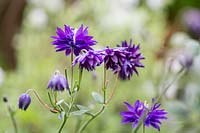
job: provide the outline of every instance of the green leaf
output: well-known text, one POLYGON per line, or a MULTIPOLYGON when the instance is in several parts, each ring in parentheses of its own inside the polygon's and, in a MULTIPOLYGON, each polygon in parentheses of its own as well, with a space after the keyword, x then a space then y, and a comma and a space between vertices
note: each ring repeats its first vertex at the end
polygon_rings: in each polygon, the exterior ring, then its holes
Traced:
POLYGON ((64 99, 59 100, 56 104, 57 105, 61 105, 64 101, 64 99))
POLYGON ((79 115, 82 115, 87 112, 89 111, 87 110, 80 110, 72 112, 71 111, 71 115, 77 115, 75 116, 79 115))
POLYGON ((63 120, 64 118, 65 112, 63 111, 58 115, 58 119, 63 120))
POLYGON ((102 104, 103 102, 103 97, 101 96, 102 95, 96 92, 92 92, 92 96, 94 100, 98 103, 102 104))
POLYGON ((87 107, 82 105, 75 105, 77 106, 79 110, 84 110, 88 111, 91 110, 87 107))

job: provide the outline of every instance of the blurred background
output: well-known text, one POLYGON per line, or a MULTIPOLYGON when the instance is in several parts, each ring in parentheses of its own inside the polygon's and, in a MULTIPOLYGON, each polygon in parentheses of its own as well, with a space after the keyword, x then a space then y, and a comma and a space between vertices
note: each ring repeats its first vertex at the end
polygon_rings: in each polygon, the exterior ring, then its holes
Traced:
MULTIPOLYGON (((37 90, 41 97, 49 103, 46 87, 49 80, 54 71, 58 69, 63 73, 65 68, 70 66, 68 57, 63 53, 56 53, 53 47, 50 43, 52 40, 49 36, 54 35, 57 26, 61 27, 65 24, 69 25, 73 27, 78 27, 82 24, 89 26, 89 34, 94 36, 98 43, 95 47, 97 49, 102 48, 108 45, 114 47, 122 41, 132 39, 135 44, 140 44, 141 50, 146 59, 142 61, 145 66, 145 69, 139 69, 139 76, 134 75, 130 81, 119 81, 117 91, 108 107, 102 116, 98 117, 85 131, 89 133, 122 133, 131 132, 131 125, 120 125, 121 118, 119 112, 125 109, 123 102, 126 101, 134 103, 136 99, 151 101, 151 98, 157 96, 162 89, 162 85, 166 83, 182 69, 186 69, 186 73, 170 87, 162 99, 162 107, 169 111, 168 120, 163 122, 161 129, 161 133, 200 133, 200 127, 200 43, 200 4, 199 0, 0 0, 0 97, 7 97, 12 108, 17 111, 15 116, 20 133, 55 133, 60 125, 61 121, 56 114, 53 114, 44 109, 32 95, 32 104, 26 112, 17 110, 17 104, 19 95, 30 88, 37 90)), ((100 67, 94 72, 84 72, 81 91, 76 102, 94 108, 95 105, 90 93, 93 91, 98 91, 102 84, 102 68, 100 67)), ((13 127, 5 104, 1 99, 0 106, 0 132, 9 133, 13 133, 13 127)), ((68 122, 65 127, 64 132, 73 133, 80 117, 73 117, 68 122)), ((109 76, 111 89, 114 77, 110 71, 109 76)), ((150 133, 159 132, 149 127, 145 132, 150 133)), ((62 93, 58 98, 67 97, 66 93, 62 93)))

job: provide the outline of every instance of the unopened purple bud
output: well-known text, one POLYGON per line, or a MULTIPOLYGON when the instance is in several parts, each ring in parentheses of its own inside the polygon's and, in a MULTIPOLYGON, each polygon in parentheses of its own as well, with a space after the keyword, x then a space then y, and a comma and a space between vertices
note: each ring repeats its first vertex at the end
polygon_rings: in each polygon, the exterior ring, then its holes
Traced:
POLYGON ((19 109, 21 109, 25 111, 26 111, 26 110, 30 104, 31 102, 31 98, 29 94, 28 93, 25 93, 21 94, 19 98, 18 105, 19 109))
POLYGON ((64 75, 60 74, 59 70, 58 72, 57 70, 50 80, 48 84, 48 88, 47 86, 48 90, 49 88, 55 91, 64 91, 65 87, 68 91, 69 89, 69 87, 68 82, 64 75))

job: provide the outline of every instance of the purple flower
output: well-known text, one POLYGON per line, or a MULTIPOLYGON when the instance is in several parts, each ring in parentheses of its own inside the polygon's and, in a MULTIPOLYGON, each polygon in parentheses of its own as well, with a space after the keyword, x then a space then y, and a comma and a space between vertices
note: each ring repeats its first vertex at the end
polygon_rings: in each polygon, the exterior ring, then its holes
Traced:
POLYGON ((96 51, 91 50, 89 51, 84 52, 86 53, 81 54, 75 58, 74 63, 73 61, 73 66, 77 64, 78 63, 79 63, 79 67, 82 69, 84 68, 89 71, 95 70, 95 67, 100 65, 103 61, 103 58, 101 53, 96 51))
POLYGON ((123 64, 124 61, 126 56, 125 57, 125 52, 123 48, 119 47, 115 48, 111 48, 107 47, 106 48, 103 52, 104 57, 104 61, 106 69, 111 69, 115 71, 119 70, 118 69, 118 65, 119 67, 122 63, 123 64))
POLYGON ((91 46, 96 44, 96 42, 93 38, 93 36, 89 36, 88 33, 88 27, 84 28, 83 25, 80 26, 77 31, 73 28, 69 26, 65 25, 64 26, 64 30, 58 27, 56 33, 58 35, 54 36, 50 36, 55 40, 51 43, 54 45, 55 45, 56 51, 65 51, 66 56, 68 56, 72 51, 73 48, 73 51, 76 56, 79 55, 80 51, 83 49, 87 50, 91 50, 92 49, 91 46))
POLYGON ((50 88, 55 91, 64 91, 65 87, 68 91, 69 89, 69 87, 68 82, 64 75, 60 74, 59 70, 58 72, 57 70, 50 80, 48 84, 48 88, 47 86, 48 90, 50 88))
POLYGON ((142 120, 142 117, 145 111, 146 107, 144 105, 144 103, 143 103, 138 100, 137 100, 134 105, 135 106, 131 106, 129 103, 125 102, 124 103, 127 107, 128 111, 124 111, 119 114, 123 117, 121 122, 124 124, 128 123, 132 123, 132 127, 135 128, 137 127, 140 121, 141 118, 142 120))
POLYGON ((138 73, 137 68, 140 67, 144 67, 144 66, 140 61, 144 59, 144 58, 140 52, 140 50, 139 52, 140 48, 139 45, 136 45, 132 44, 132 40, 131 39, 129 44, 128 45, 127 41, 123 41, 121 45, 121 47, 125 48, 126 52, 125 53, 126 56, 124 62, 122 63, 120 67, 121 67, 120 71, 119 72, 119 77, 124 80, 129 79, 130 79, 134 72, 135 73, 138 75, 138 73))
POLYGON ((21 94, 18 101, 18 105, 19 109, 21 109, 25 111, 26 111, 26 110, 30 104, 31 103, 31 99, 29 94, 28 93, 25 93, 21 94))
POLYGON ((156 103, 150 108, 152 109, 148 109, 148 105, 147 107, 144 103, 137 100, 133 106, 132 107, 129 103, 125 102, 125 104, 127 107, 128 111, 124 111, 119 114, 122 116, 122 124, 131 123, 133 128, 136 128, 141 121, 146 127, 147 127, 151 126, 155 128, 160 131, 161 120, 166 119, 168 118, 166 116, 167 112, 163 109, 159 109, 159 108, 161 104, 156 103))
POLYGON ((150 126, 154 127, 155 128, 159 131, 160 131, 160 126, 162 123, 161 124, 161 120, 166 119, 167 119, 166 115, 167 113, 164 109, 160 109, 158 108, 162 105, 157 103, 150 109, 151 110, 147 113, 149 114, 147 115, 144 122, 145 126, 149 127, 150 126))

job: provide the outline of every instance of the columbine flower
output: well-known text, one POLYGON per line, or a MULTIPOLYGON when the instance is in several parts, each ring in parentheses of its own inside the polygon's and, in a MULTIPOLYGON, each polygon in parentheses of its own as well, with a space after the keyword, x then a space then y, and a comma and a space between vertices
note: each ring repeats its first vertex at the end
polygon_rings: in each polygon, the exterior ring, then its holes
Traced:
POLYGON ((145 126, 149 127, 150 126, 154 127, 155 128, 159 131, 160 131, 161 120, 166 119, 167 119, 166 115, 167 113, 164 109, 160 109, 158 108, 162 105, 157 103, 150 109, 150 110, 147 115, 144 122, 145 126))
POLYGON ((64 26, 64 30, 58 27, 56 33, 58 35, 54 36, 50 36, 55 40, 51 43, 54 45, 55 45, 56 51, 65 51, 66 56, 70 54, 73 48, 73 51, 76 56, 79 55, 80 51, 83 49, 87 50, 91 50, 92 49, 91 46, 96 44, 96 42, 93 38, 93 36, 89 36, 88 33, 88 27, 84 28, 83 25, 80 26, 77 31, 73 28, 69 26, 65 25, 64 26))
POLYGON ((119 47, 115 48, 111 48, 107 47, 103 52, 104 56, 104 61, 106 69, 111 69, 115 71, 117 71, 118 67, 122 64, 126 56, 125 57, 125 53, 124 49, 123 49, 119 47))
POLYGON ((120 67, 121 67, 121 68, 119 72, 119 77, 124 80, 126 79, 130 79, 134 72, 135 73, 138 75, 137 67, 144 67, 144 66, 140 61, 144 58, 140 52, 140 50, 139 52, 140 48, 139 45, 135 45, 131 43, 133 42, 131 40, 129 44, 128 45, 127 41, 123 41, 121 46, 126 50, 125 54, 126 56, 124 61, 120 67))
POLYGON ((19 109, 21 109, 25 111, 26 111, 26 110, 30 104, 31 103, 31 99, 29 94, 28 93, 25 93, 21 94, 18 101, 18 105, 19 109))
POLYGON ((127 105, 128 111, 124 111, 119 114, 122 116, 122 121, 120 121, 124 124, 128 123, 132 123, 132 127, 135 128, 138 126, 139 122, 141 122, 147 127, 151 126, 155 128, 160 131, 161 120, 166 119, 168 118, 166 116, 167 112, 163 109, 159 109, 159 108, 161 104, 155 103, 157 104, 153 104, 153 106, 149 109, 148 110, 148 106, 142 102, 141 103, 138 99, 132 107, 129 103, 125 102, 126 107, 127 105))
POLYGON ((124 124, 128 123, 132 123, 132 127, 135 128, 137 127, 139 122, 143 115, 146 107, 144 105, 144 103, 143 103, 138 100, 137 100, 134 105, 135 106, 131 106, 129 103, 125 102, 124 103, 127 107, 128 111, 121 112, 120 114, 123 118, 122 119, 122 123, 124 124))
POLYGON ((73 61, 73 66, 77 64, 78 62, 79 64, 79 66, 82 70, 83 68, 89 71, 95 70, 95 67, 100 65, 102 63, 103 59, 102 54, 96 51, 91 50, 89 51, 84 52, 86 53, 81 54, 75 58, 74 63, 73 61))
POLYGON ((68 91, 69 89, 69 87, 68 82, 64 75, 60 74, 59 70, 58 72, 57 70, 50 80, 48 84, 48 87, 46 88, 50 88, 55 91, 64 91, 65 87, 68 91))

